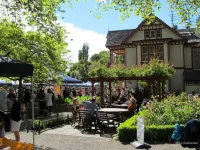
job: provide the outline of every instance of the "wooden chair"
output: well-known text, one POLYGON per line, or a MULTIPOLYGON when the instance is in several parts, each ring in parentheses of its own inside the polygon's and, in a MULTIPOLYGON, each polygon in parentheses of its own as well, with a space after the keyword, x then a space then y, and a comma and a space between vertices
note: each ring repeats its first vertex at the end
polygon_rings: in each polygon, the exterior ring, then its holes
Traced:
POLYGON ((79 121, 79 111, 75 111, 73 107, 74 106, 71 107, 72 113, 72 120, 71 125, 75 127, 77 121, 78 123, 79 121))
POLYGON ((113 125, 113 128, 115 126, 114 122, 115 120, 114 119, 116 118, 113 118, 113 115, 111 116, 105 112, 96 112, 97 116, 98 120, 97 118, 98 126, 100 129, 102 134, 103 133, 106 127, 112 127, 109 125, 113 125))

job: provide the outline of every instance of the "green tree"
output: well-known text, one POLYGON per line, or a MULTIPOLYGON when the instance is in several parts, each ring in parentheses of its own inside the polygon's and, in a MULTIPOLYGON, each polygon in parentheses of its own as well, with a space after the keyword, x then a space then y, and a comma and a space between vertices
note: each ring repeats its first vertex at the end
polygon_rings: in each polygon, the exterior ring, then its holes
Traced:
MULTIPOLYGON (((8 19, 18 24, 22 24, 32 26, 37 28, 39 32, 43 32, 46 33, 47 31, 53 35, 58 33, 60 28, 58 23, 57 22, 57 17, 56 13, 59 11, 60 12, 65 12, 60 8, 61 4, 67 2, 64 0, 10 0, 1 0, 0 5, 0 17, 4 19, 8 19)), ((70 4, 69 2, 68 0, 68 4, 70 4)))
POLYGON ((109 63, 110 59, 109 51, 104 50, 102 51, 97 54, 92 55, 90 59, 91 62, 98 62, 104 65, 107 65, 109 63))
POLYGON ((18 25, 5 20, 2 22, 0 22, 0 53, 1 55, 5 55, 11 58, 14 58, 26 63, 30 63, 34 65, 34 70, 35 82, 44 82, 49 80, 50 79, 54 79, 59 80, 60 78, 60 74, 65 73, 65 71, 67 63, 62 57, 62 55, 66 53, 67 43, 65 43, 64 38, 65 32, 64 34, 63 30, 59 30, 58 34, 54 36, 49 35, 48 33, 44 34, 39 33, 41 32, 35 31, 31 31, 27 32, 23 31, 23 28, 18 25))
POLYGON ((89 55, 88 54, 89 50, 89 46, 88 44, 84 44, 81 50, 79 50, 79 54, 78 55, 79 61, 75 63, 73 63, 68 72, 68 75, 72 77, 74 77, 83 81, 87 81, 88 75, 88 73, 95 69, 96 67, 100 67, 107 66, 107 65, 109 62, 109 51, 104 50, 99 53, 95 54, 91 56, 89 62, 88 59, 89 55))
POLYGON ((84 60, 88 61, 89 55, 89 44, 85 43, 84 42, 82 49, 80 50, 79 51, 78 57, 79 61, 84 61, 84 60))

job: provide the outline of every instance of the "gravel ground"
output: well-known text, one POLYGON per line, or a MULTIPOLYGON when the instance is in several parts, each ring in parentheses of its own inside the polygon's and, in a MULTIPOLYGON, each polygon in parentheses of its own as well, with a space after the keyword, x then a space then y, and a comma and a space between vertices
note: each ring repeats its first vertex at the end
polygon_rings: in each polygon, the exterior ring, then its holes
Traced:
MULTIPOLYGON (((43 133, 35 136, 35 144, 43 150, 132 150, 136 149, 133 146, 129 145, 124 145, 112 139, 108 138, 104 138, 86 137, 74 136, 70 135, 52 134, 47 133, 43 133)), ((176 144, 163 144, 161 145, 150 145, 152 146, 151 150, 188 150, 190 149, 182 148, 180 145, 176 144)), ((32 143, 32 133, 21 132, 21 141, 25 142, 32 143)), ((6 136, 12 139, 14 138, 13 134, 7 134, 6 136)))

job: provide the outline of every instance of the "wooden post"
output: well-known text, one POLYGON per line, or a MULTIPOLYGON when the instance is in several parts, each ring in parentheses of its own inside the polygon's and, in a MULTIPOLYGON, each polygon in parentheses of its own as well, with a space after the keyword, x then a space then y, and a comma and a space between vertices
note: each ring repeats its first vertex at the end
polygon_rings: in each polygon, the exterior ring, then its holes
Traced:
POLYGON ((111 107, 112 99, 112 93, 111 86, 111 82, 109 82, 109 93, 110 105, 111 107))
POLYGON ((18 100, 21 104, 23 100, 22 101, 23 94, 22 87, 22 83, 23 77, 20 77, 19 82, 18 95, 18 100))
POLYGON ((151 81, 148 80, 147 82, 148 86, 148 99, 152 98, 151 97, 151 93, 152 95, 151 90, 151 81))
POLYGON ((117 54, 116 55, 116 64, 120 63, 119 62, 119 59, 117 58, 119 58, 117 54))
POLYGON ((92 81, 92 96, 94 96, 94 81, 92 81))
POLYGON ((161 101, 161 84, 159 83, 161 83, 159 79, 158 83, 159 89, 159 101, 161 101))
POLYGON ((162 99, 164 99, 164 89, 165 81, 162 81, 162 99))
POLYGON ((155 79, 153 82, 153 93, 154 97, 156 92, 155 91, 155 79))
POLYGON ((101 91, 100 92, 101 96, 100 94, 101 103, 101 107, 103 107, 104 95, 104 82, 102 81, 101 80, 100 85, 101 91))

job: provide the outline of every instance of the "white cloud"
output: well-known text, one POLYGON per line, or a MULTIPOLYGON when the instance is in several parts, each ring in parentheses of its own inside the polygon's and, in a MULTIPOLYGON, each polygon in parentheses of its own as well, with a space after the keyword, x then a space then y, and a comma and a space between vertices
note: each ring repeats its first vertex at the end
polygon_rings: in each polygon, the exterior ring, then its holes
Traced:
POLYGON ((62 26, 64 26, 67 32, 69 32, 68 37, 66 40, 68 43, 68 50, 72 51, 67 55, 68 60, 70 57, 70 61, 73 62, 79 61, 78 60, 78 52, 82 47, 84 42, 89 44, 89 56, 91 57, 93 54, 98 53, 103 50, 104 50, 108 49, 105 47, 106 39, 106 35, 95 32, 91 30, 85 30, 78 27, 73 24, 69 23, 60 22, 62 26), (71 40, 72 39, 74 40, 71 40))

